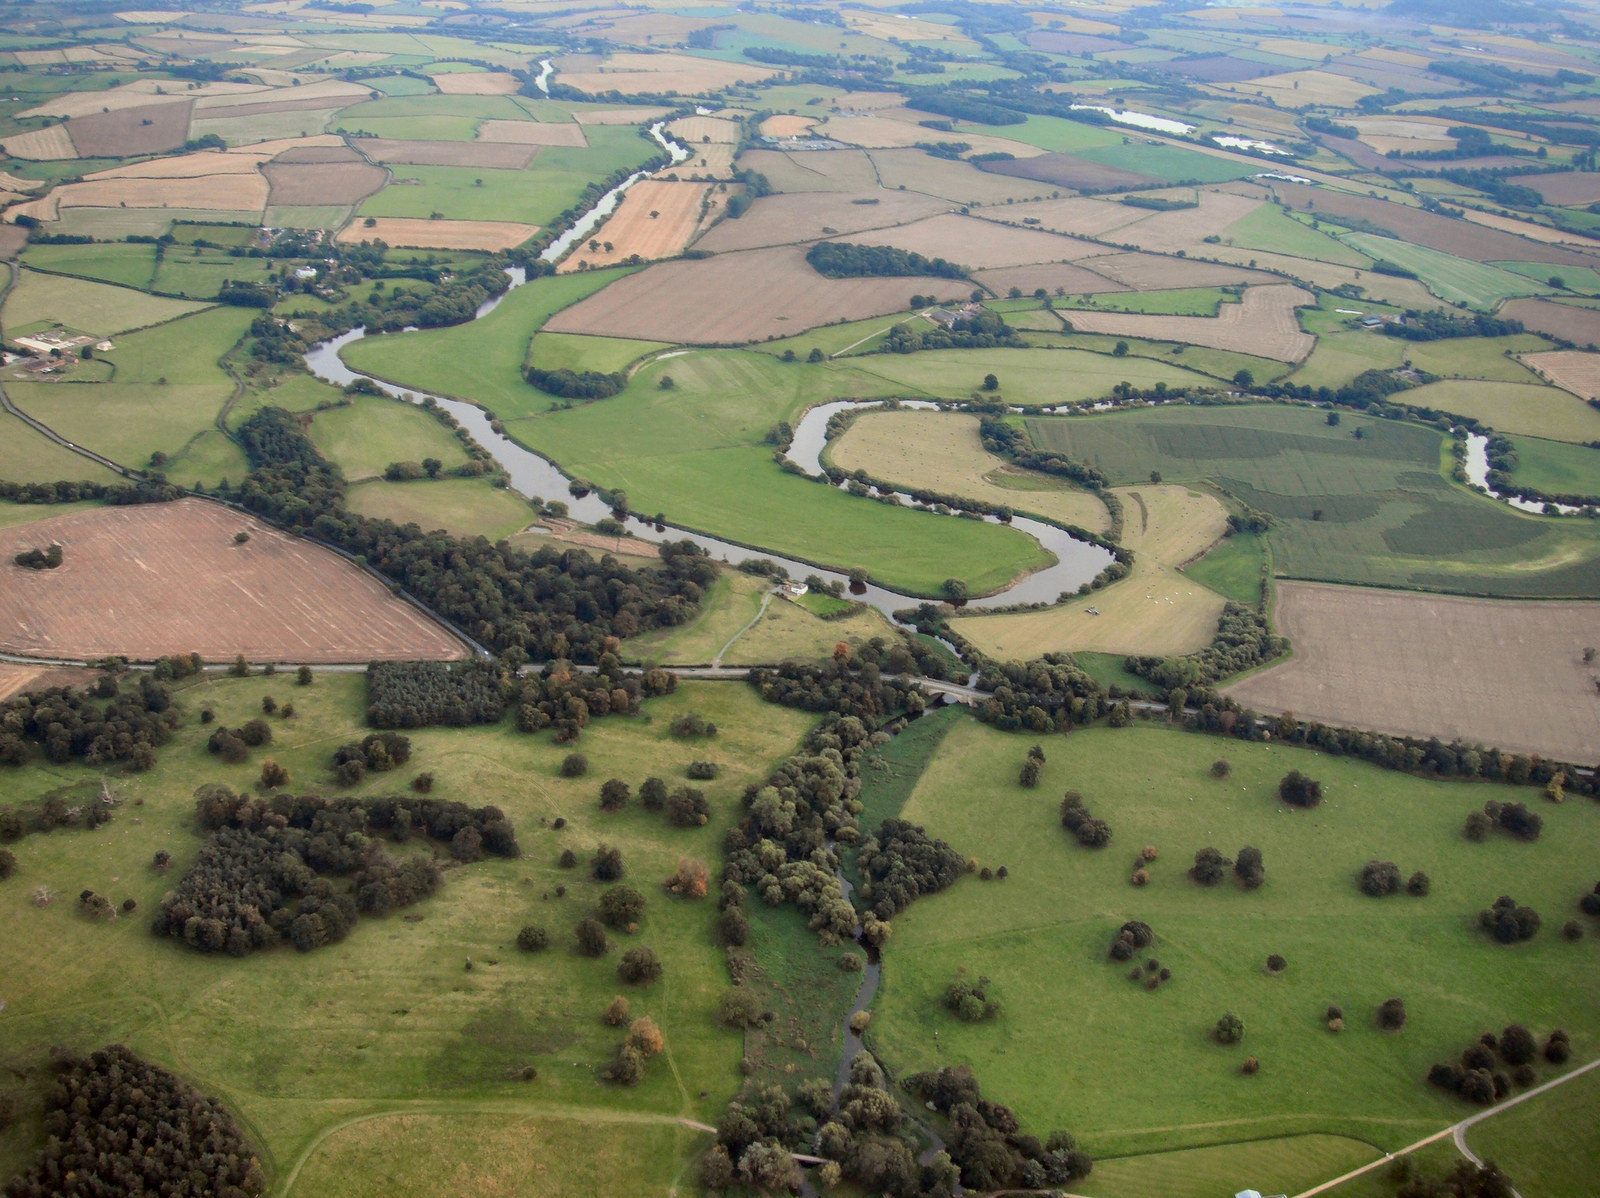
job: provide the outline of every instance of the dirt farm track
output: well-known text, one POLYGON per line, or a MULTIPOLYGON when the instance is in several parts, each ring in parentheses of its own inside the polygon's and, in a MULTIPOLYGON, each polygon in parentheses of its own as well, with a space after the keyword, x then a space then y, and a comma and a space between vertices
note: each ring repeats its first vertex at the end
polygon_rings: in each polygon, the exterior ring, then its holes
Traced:
POLYGON ((336 663, 392 658, 441 660, 467 657, 465 646, 374 579, 331 552, 278 531, 243 514, 196 498, 167 503, 86 510, 0 531, 0 651, 51 658, 89 659, 116 654, 139 660, 194 651, 211 661, 231 660, 238 653, 255 662, 336 663), (56 569, 36 571, 13 564, 14 554, 56 542, 64 546, 64 563, 56 569), (247 543, 234 542, 239 532, 250 534, 247 543))
POLYGON ((1479 744, 1505 751, 1533 753, 1582 765, 1600 763, 1600 661, 1584 666, 1582 649, 1600 646, 1600 603, 1486 600, 1308 583, 1280 582, 1274 617, 1280 632, 1291 640, 1294 657, 1224 689, 1241 704, 1269 714, 1290 710, 1302 718, 1334 724, 1479 744))

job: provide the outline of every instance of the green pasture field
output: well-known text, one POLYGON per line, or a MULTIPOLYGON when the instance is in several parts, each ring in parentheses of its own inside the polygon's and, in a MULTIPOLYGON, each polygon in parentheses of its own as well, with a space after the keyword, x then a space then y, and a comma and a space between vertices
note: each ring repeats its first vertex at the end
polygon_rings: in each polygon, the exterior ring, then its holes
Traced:
POLYGON ((1266 562, 1266 544, 1258 534, 1236 533, 1225 538, 1200 559, 1182 570, 1185 575, 1229 599, 1254 606, 1260 603, 1264 585, 1262 569, 1266 562))
POLYGON ((652 630, 630 639, 622 647, 628 661, 669 665, 678 664, 706 664, 755 617, 760 608, 762 598, 773 586, 769 579, 732 570, 721 570, 715 582, 707 589, 699 614, 686 624, 671 628, 652 630))
POLYGON ((156 265, 154 244, 109 243, 105 244, 31 245, 25 252, 24 259, 27 264, 40 270, 82 277, 142 289, 150 285, 156 265))
MULTIPOLYGON (((1600 828, 1585 808, 1544 803, 1537 790, 1427 781, 1295 747, 1240 742, 1150 726, 1086 731, 1048 741, 1041 785, 1028 791, 1014 781, 1033 734, 1006 735, 965 718, 949 732, 902 814, 988 867, 1008 866, 1009 879, 986 883, 969 874, 946 892, 920 899, 896 920, 869 1037, 896 1076, 957 1061, 970 1063, 987 1096, 1012 1107, 1035 1135, 1068 1127, 1097 1158, 1309 1134, 1350 1137, 1392 1151, 1473 1112, 1424 1080, 1433 1061, 1453 1058, 1483 1030, 1519 1020, 1542 1032, 1566 1026, 1585 1055, 1600 1027, 1590 992, 1592 944, 1565 942, 1555 927, 1589 886, 1600 828), (1465 840, 1461 822, 1487 798, 1537 802, 1546 826, 1539 842, 1465 840), (1195 851, 1210 844, 1232 857, 1244 843, 1263 852, 1266 885, 1248 893, 1230 876, 1213 890, 1198 888, 1184 875, 1195 851), (1151 924, 1157 941, 1145 954, 1173 971, 1171 981, 1149 993, 1106 955, 1118 926, 1133 917, 1151 924), (1533 943, 1498 945, 1476 930, 1477 910, 1505 892, 1545 913, 1545 930, 1533 943), (938 996, 961 969, 990 978, 1004 1011, 994 1023, 963 1024, 944 1011, 938 996), (1361 864, 1374 857, 1431 875, 1431 895, 1369 899, 1355 885, 1361 864), (1091 811, 1114 829, 1110 849, 1082 849, 1058 826, 1058 798, 1067 787, 1082 792, 1091 811), (1275 798, 1277 780, 1294 767, 1322 781, 1326 800, 1315 810, 1290 809, 1275 798), (1409 1020, 1399 1033, 1378 1030, 1373 1011, 1394 995, 1405 1000, 1409 1020), (1131 857, 1146 843, 1159 849, 1148 887, 1130 887, 1131 857), (1243 1042, 1220 1047, 1208 1032, 1228 1010, 1244 1020, 1243 1042), (1336 1035, 1323 1026, 1329 1003, 1345 1009, 1346 1030, 1336 1035), (1287 971, 1271 977, 1263 966, 1270 952, 1287 956, 1287 971), (1233 764, 1228 780, 1211 778, 1210 764, 1221 756, 1233 764), (1063 1064, 1094 1084, 1061 1085, 1063 1064), (1246 1056, 1260 1058, 1259 1075, 1239 1075, 1246 1056), (1129 1067, 1129 1061, 1161 1061, 1158 1070, 1129 1067)), ((1129 1188, 1107 1194, 1161 1193, 1128 1162, 1129 1188)), ((1288 1149, 1263 1165, 1292 1164, 1288 1149)))
POLYGON ((1224 243, 1252 249, 1363 269, 1370 264, 1370 258, 1288 214, 1276 204, 1265 204, 1224 229, 1221 234, 1224 243))
POLYGON ((99 240, 116 241, 130 235, 160 236, 172 228, 175 221, 202 223, 210 221, 241 221, 258 227, 261 213, 257 211, 224 211, 189 209, 126 209, 110 207, 69 207, 62 211, 60 220, 52 224, 50 231, 65 234, 84 234, 93 236, 99 240))
POLYGON ((226 480, 237 484, 249 471, 250 465, 242 449, 219 429, 209 428, 197 434, 177 454, 172 454, 163 470, 174 483, 184 486, 203 485, 211 488, 226 480))
POLYGON ((202 222, 177 222, 171 227, 170 234, 177 243, 191 245, 197 241, 204 241, 223 246, 250 246, 259 244, 259 234, 257 226, 244 226, 224 225, 202 222))
MULTIPOLYGON (((214 424, 235 385, 218 362, 246 332, 254 313, 248 309, 219 307, 116 339, 116 349, 99 357, 116 367, 112 382, 14 383, 9 390, 18 406, 69 440, 93 449, 126 466, 142 469, 156 450, 173 457, 214 424)), ((193 465, 222 465, 223 461, 210 453, 193 465)), ((213 483, 221 476, 200 475, 204 482, 213 483)), ((236 467, 227 473, 237 479, 236 467)))
POLYGON ((34 430, 9 412, 0 411, 0 479, 24 483, 45 483, 65 480, 107 483, 120 481, 120 476, 100 464, 56 444, 34 430))
MULTIPOLYGON (((180 693, 184 725, 149 773, 109 779, 127 802, 105 829, 33 836, 13 845, 20 868, 0 893, 9 932, 0 948, 10 1002, 0 1022, 12 1063, 40 1061, 56 1042, 86 1049, 115 1039, 172 1068, 240 1113, 278 1185, 304 1159, 307 1171, 291 1193, 323 1193, 323 1180, 372 1143, 356 1119, 394 1114, 435 1121, 452 1136, 448 1164, 471 1161, 475 1171, 502 1147, 516 1164, 532 1147, 481 1115, 572 1120, 593 1129, 562 1142, 598 1151, 602 1161, 540 1159, 541 1187, 578 1195, 625 1150, 608 1132, 638 1126, 666 1176, 682 1172, 709 1140, 654 1134, 682 1116, 713 1123, 740 1085, 741 1034, 718 1029, 711 1014, 728 981, 722 954, 712 940, 715 903, 674 900, 659 885, 686 855, 714 863, 741 791, 797 745, 813 717, 761 703, 741 685, 685 683, 674 696, 647 702, 643 717, 596 719, 576 746, 591 759, 587 778, 561 779, 558 764, 573 748, 510 726, 411 731, 411 763, 393 775, 372 774, 354 793, 371 797, 401 791, 419 770, 436 774, 435 796, 500 806, 514 823, 524 855, 451 870, 439 893, 401 916, 362 920, 346 941, 305 956, 282 946, 244 960, 200 954, 150 934, 148 920, 202 844, 192 820, 192 789, 210 780, 247 788, 268 757, 288 768, 295 791, 330 793, 332 748, 363 733, 364 678, 320 673, 308 689, 286 676, 207 680, 180 693), (641 929, 600 960, 581 959, 571 949, 573 924, 591 912, 602 887, 555 862, 566 847, 586 858, 601 839, 622 848, 630 883, 649 896, 641 929), (602 815, 595 802, 601 781, 616 775, 636 787, 649 774, 680 781, 691 759, 710 757, 724 765, 721 778, 703 786, 714 810, 705 828, 678 831, 640 808, 602 815), (599 1018, 611 996, 622 991, 665 1032, 666 1050, 635 1089, 608 1087, 598 1077, 622 1037, 599 1018), (230 726, 253 717, 268 694, 296 705, 293 719, 273 718, 274 741, 245 765, 228 766, 207 752, 197 711, 208 705, 230 726), (69 895, 89 886, 139 903, 139 911, 106 924, 84 920, 67 898, 39 909, 28 898, 39 885, 69 895), (653 987, 621 987, 615 974, 618 953, 632 943, 656 948, 667 972, 653 987), (693 709, 721 730, 713 743, 680 743, 667 734, 671 719, 693 709), (513 947, 517 929, 530 922, 547 926, 552 947, 534 956, 513 947), (148 868, 157 848, 174 856, 167 877, 148 868), (527 1064, 539 1069, 532 1082, 512 1078, 527 1064)), ((22 1123, 0 1142, 0 1175, 19 1170, 42 1141, 36 1091, 8 1072, 0 1087, 22 1097, 22 1123)), ((8 775, 8 801, 29 801, 64 786, 98 785, 102 770, 35 762, 8 775)), ((392 1151, 414 1160, 419 1140, 391 1119, 392 1151)))
MULTIPOLYGON (((99 506, 98 501, 85 501, 58 504, 24 504, 0 500, 0 528, 9 528, 34 523, 42 520, 86 510, 99 506)), ((7 413, 7 418, 16 419, 7 413)))
POLYGON ((1078 156, 1091 161, 1153 177, 1168 183, 1191 180, 1204 184, 1236 180, 1256 171, 1258 167, 1167 144, 1149 145, 1130 132, 1131 144, 1121 144, 1091 148, 1078 152, 1078 156))
POLYGON ((1555 266, 1548 263, 1530 262, 1495 262, 1494 266, 1548 285, 1548 281, 1553 277, 1559 278, 1568 290, 1591 295, 1600 294, 1600 272, 1594 269, 1567 265, 1555 266))
MULTIPOLYGON (((1418 346, 1374 331, 1355 330, 1334 332, 1318 332, 1317 343, 1310 356, 1294 371, 1289 380, 1298 385, 1339 387, 1369 369, 1390 370, 1400 368, 1408 351, 1418 346)), ((1363 307, 1357 300, 1351 307, 1363 307)))
POLYGON ((1073 1187, 1088 1198, 1128 1198, 1140 1194, 1159 1194, 1166 1198, 1213 1198, 1234 1184, 1267 1187, 1261 1192, 1294 1193, 1371 1162, 1380 1154, 1371 1144, 1346 1136, 1306 1134, 1257 1141, 1095 1160, 1093 1175, 1073 1187))
POLYGON ((1385 338, 1402 344, 1405 358, 1416 368, 1444 378, 1478 379, 1512 383, 1539 384, 1539 377, 1511 355, 1550 349, 1552 343, 1535 334, 1490 338, 1458 338, 1429 342, 1409 342, 1396 338, 1385 338))
POLYGON ((446 95, 429 93, 411 96, 390 94, 376 101, 366 101, 344 108, 339 117, 339 125, 351 130, 364 129, 386 137, 415 139, 472 140, 478 123, 490 119, 520 120, 528 115, 509 96, 446 95))
POLYGON ((1600 451, 1588 447, 1534 437, 1517 436, 1511 438, 1519 461, 1510 476, 1517 482, 1551 494, 1600 494, 1600 451))
POLYGON ((390 97, 405 97, 436 94, 436 87, 427 81, 409 76, 398 74, 367 79, 363 82, 390 97))
POLYGON ((543 409, 552 398, 526 384, 521 374, 531 337, 550 316, 632 271, 619 269, 546 277, 534 280, 507 295, 494 312, 480 320, 449 328, 369 337, 351 344, 341 353, 350 366, 417 390, 458 397, 481 404, 503 418, 543 409))
POLYGON ((1326 1191, 1328 1198, 1393 1198, 1402 1187, 1414 1177, 1444 1178, 1463 1158, 1450 1138, 1446 1137, 1394 1161, 1326 1191))
POLYGON ((750 348, 780 356, 791 349, 800 361, 807 359, 812 348, 819 348, 827 356, 845 355, 862 356, 881 346, 883 338, 890 328, 914 319, 910 312, 901 312, 842 324, 820 326, 796 336, 759 344, 750 348))
POLYGON ((1132 355, 1118 359, 1106 354, 1042 348, 938 349, 905 355, 885 354, 853 360, 858 369, 875 374, 905 393, 929 397, 965 398, 978 389, 987 373, 995 373, 1007 402, 1024 406, 1047 405, 1108 396, 1118 382, 1127 381, 1145 389, 1164 382, 1172 389, 1215 386, 1215 382, 1173 362, 1160 362, 1132 355))
POLYGON ((393 520, 398 524, 415 523, 425 531, 443 528, 459 536, 483 536, 492 542, 514 535, 533 522, 534 515, 527 502, 510 490, 495 487, 483 479, 438 479, 397 483, 375 480, 359 484, 349 491, 348 506, 354 513, 393 520))
MULTIPOLYGON (((1112 360, 1117 343, 1128 345, 1128 353, 1121 361, 1126 372, 1128 362, 1139 359, 1201 373, 1211 377, 1198 383, 1191 379, 1184 380, 1187 386, 1215 387, 1218 382, 1231 382, 1240 369, 1248 369, 1257 383, 1276 380, 1292 370, 1292 364, 1241 353, 1173 342, 1147 340, 1106 334, 1071 333, 1028 333, 1023 340, 1031 347, 1088 350, 1112 360)), ((1153 386, 1155 381, 1171 381, 1158 374, 1141 384, 1136 376, 1124 374, 1124 378, 1140 386, 1153 386)))
POLYGON ((87 280, 23 270, 0 312, 6 330, 48 320, 88 334, 107 337, 150 326, 201 310, 203 305, 180 300, 155 297, 135 290, 87 280))
POLYGON ((230 429, 236 429, 247 419, 263 406, 277 406, 289 411, 302 412, 343 403, 346 398, 341 390, 310 375, 298 372, 286 372, 280 374, 248 379, 245 391, 228 410, 227 422, 230 429))
POLYGON ((390 463, 401 461, 421 462, 425 458, 438 459, 446 472, 469 460, 462 444, 451 431, 419 406, 388 398, 354 396, 348 405, 314 413, 308 432, 324 456, 341 467, 347 479, 355 481, 381 476, 390 463))
POLYGON ((1340 235, 1340 240, 1375 259, 1386 259, 1414 272, 1431 292, 1450 302, 1464 302, 1477 309, 1489 311, 1505 299, 1517 296, 1549 294, 1553 290, 1546 285, 1494 267, 1474 262, 1424 246, 1372 234, 1349 232, 1340 235))
POLYGON ((1321 411, 1284 405, 1156 408, 1086 417, 1028 419, 1026 423, 1038 445, 1096 466, 1115 483, 1139 482, 1158 469, 1168 483, 1209 481, 1238 502, 1273 516, 1269 537, 1275 573, 1287 577, 1383 586, 1415 587, 1497 596, 1588 596, 1600 585, 1600 540, 1591 522, 1557 520, 1523 514, 1448 482, 1444 473, 1444 436, 1430 426, 1346 414, 1339 427, 1329 427, 1321 411))
POLYGON ((1238 302, 1237 297, 1225 293, 1219 288, 1189 288, 1135 293, 1114 293, 1103 296, 1069 297, 1050 300, 1051 305, 1058 310, 1079 310, 1216 317, 1221 304, 1238 302))
POLYGON ((226 281, 267 282, 274 276, 277 263, 267 258, 230 257, 225 251, 212 250, 180 251, 170 250, 157 267, 153 290, 188 298, 214 299, 226 281))
POLYGON ((1119 686, 1126 692, 1156 694, 1157 690, 1149 681, 1125 669, 1126 655, 1085 651, 1072 653, 1073 657, 1082 669, 1107 689, 1114 685, 1119 686))
POLYGON ((1445 380, 1406 392, 1402 397, 1408 402, 1478 419, 1499 431, 1584 443, 1600 438, 1600 413, 1566 390, 1537 382, 1497 383, 1456 380, 1445 380))
POLYGON ((403 165, 394 167, 395 180, 359 205, 360 216, 427 218, 436 211, 453 220, 516 221, 542 225, 576 202, 586 180, 569 171, 513 170, 476 167, 450 167, 403 165))
POLYGON ((1586 1198, 1593 1193, 1595 1177, 1600 1176, 1600 1126, 1592 1116, 1600 1106, 1600 1071, 1593 1071, 1558 1088, 1478 1124, 1467 1131, 1467 1145, 1486 1160, 1494 1160, 1512 1179, 1522 1193, 1543 1198, 1586 1198))
POLYGON ((1024 124, 998 128, 964 124, 957 127, 999 135, 1052 152, 1080 153, 1086 150, 1120 145, 1122 136, 1102 127, 1063 118, 1030 114, 1024 124))
POLYGON ((648 354, 670 348, 664 343, 575 334, 545 333, 537 333, 532 339, 528 357, 529 364, 545 370, 570 369, 576 371, 621 372, 648 354))

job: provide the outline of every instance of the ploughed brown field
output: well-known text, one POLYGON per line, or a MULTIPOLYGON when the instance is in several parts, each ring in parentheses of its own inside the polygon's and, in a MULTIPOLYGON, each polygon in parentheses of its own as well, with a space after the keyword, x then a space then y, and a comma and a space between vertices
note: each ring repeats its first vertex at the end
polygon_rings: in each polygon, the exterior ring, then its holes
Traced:
POLYGON ((1525 298, 1508 301, 1500 310, 1500 316, 1522 322, 1528 329, 1583 346, 1600 345, 1600 311, 1538 299, 1525 298))
POLYGON ((858 320, 904 310, 912 292, 929 294, 942 301, 965 296, 972 290, 969 281, 928 278, 827 279, 805 262, 805 247, 777 247, 716 255, 708 259, 667 261, 625 278, 556 315, 544 327, 549 331, 695 344, 738 344, 797 334, 829 322, 858 320))
POLYGON ((1279 582, 1275 622, 1292 643, 1294 657, 1224 689, 1241 704, 1269 714, 1285 711, 1327 723, 1464 742, 1589 765, 1600 759, 1600 664, 1582 664, 1583 647, 1600 645, 1600 603, 1487 600, 1297 582, 1279 582))
POLYGON ((261 169, 270 184, 269 203, 276 205, 347 205, 356 203, 380 189, 387 179, 387 172, 347 150, 345 159, 330 161, 275 161, 264 164, 261 169))
POLYGON ((70 122, 70 132, 74 146, 82 157, 119 157, 168 151, 182 144, 189 133, 190 103, 162 103, 97 113, 70 122))
POLYGON ((89 659, 120 654, 140 661, 174 653, 197 652, 207 659, 326 663, 379 659, 448 660, 468 655, 464 645, 370 576, 326 549, 280 532, 244 514, 194 498, 173 503, 93 509, 0 530, 0 651, 50 658, 89 659), (61 543, 65 560, 56 570, 35 571, 12 564, 15 553, 61 543), (247 543, 234 542, 239 532, 250 534, 247 543))
POLYGON ((986 163, 984 169, 991 173, 1028 179, 1054 186, 1083 190, 1107 190, 1145 186, 1160 181, 1143 174, 1095 162, 1065 153, 1048 153, 1030 158, 986 163))

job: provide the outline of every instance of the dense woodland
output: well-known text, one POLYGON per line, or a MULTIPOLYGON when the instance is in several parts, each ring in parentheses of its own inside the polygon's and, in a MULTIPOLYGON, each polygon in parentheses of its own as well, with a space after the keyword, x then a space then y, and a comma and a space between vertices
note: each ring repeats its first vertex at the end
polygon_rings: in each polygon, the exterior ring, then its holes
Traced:
POLYGON ((372 662, 367 669, 368 696, 367 721, 372 727, 389 729, 444 725, 454 727, 497 723, 504 714, 506 696, 500 671, 484 661, 454 662, 372 662))
POLYGON ((291 413, 269 406, 242 424, 238 435, 254 467, 234 496, 247 508, 359 557, 480 643, 513 660, 566 658, 583 663, 596 662, 608 637, 625 638, 649 628, 681 624, 695 613, 716 570, 703 551, 689 541, 661 545, 662 567, 640 572, 607 555, 597 561, 585 550, 544 548, 533 554, 480 538, 468 539, 355 515, 345 509, 345 483, 339 469, 324 460, 291 413))
POLYGON ((179 722, 169 687, 146 673, 134 684, 120 686, 115 675, 107 673, 89 689, 54 688, 22 694, 0 704, 0 763, 22 766, 31 756, 30 746, 39 746, 48 760, 59 765, 76 759, 90 765, 122 764, 131 769, 144 771, 155 764, 155 750, 168 742, 179 722))
POLYGON ((35 1164, 4 1187, 5 1198, 75 1198, 82 1196, 161 1194, 167 1198, 246 1198, 266 1192, 266 1180, 253 1149, 227 1109, 169 1072, 142 1059, 121 1045, 112 1045, 81 1060, 61 1053, 55 1059, 61 1075, 45 1090, 47 1143, 35 1164))
POLYGON ((180 938, 199 951, 242 956, 285 940, 304 952, 344 939, 361 915, 380 916, 433 894, 440 882, 440 869, 431 855, 391 856, 379 836, 401 845, 416 837, 443 843, 457 862, 470 863, 488 854, 515 858, 520 852, 512 826, 499 809, 413 797, 335 800, 280 794, 265 798, 235 793, 220 784, 206 784, 196 791, 196 817, 201 828, 213 832, 174 892, 163 899, 153 926, 156 934, 180 938), (335 885, 334 878, 349 879, 348 886, 335 885))
POLYGON ((958 279, 967 277, 965 269, 942 258, 929 258, 921 254, 889 246, 865 245, 832 241, 818 241, 807 251, 806 260, 819 274, 831 279, 866 277, 931 277, 958 279))

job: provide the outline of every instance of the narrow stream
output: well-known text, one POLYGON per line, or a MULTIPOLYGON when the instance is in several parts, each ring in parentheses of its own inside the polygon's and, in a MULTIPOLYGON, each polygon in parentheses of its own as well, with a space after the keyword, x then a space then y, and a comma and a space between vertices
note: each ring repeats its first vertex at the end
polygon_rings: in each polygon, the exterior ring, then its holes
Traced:
POLYGON ((548 82, 554 70, 553 63, 547 59, 540 59, 539 63, 541 70, 534 83, 544 95, 549 96, 548 82))

